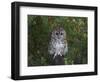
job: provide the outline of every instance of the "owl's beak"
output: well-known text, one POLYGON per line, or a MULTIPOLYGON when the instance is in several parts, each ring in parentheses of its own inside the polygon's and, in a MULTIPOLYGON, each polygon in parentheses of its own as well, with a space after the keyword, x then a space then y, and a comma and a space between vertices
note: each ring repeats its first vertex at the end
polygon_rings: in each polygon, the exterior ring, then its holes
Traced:
POLYGON ((58 38, 59 39, 60 39, 59 35, 58 38))

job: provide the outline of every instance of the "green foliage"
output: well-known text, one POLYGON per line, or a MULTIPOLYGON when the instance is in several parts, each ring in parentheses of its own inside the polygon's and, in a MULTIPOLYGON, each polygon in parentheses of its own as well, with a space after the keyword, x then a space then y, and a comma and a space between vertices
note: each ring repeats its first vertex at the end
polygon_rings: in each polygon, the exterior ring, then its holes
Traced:
POLYGON ((37 66, 50 65, 50 60, 48 52, 48 45, 50 37, 50 33, 55 27, 60 25, 63 26, 66 31, 67 35, 68 47, 68 54, 67 52, 64 58, 65 62, 65 64, 71 65, 72 64, 85 64, 89 63, 87 61, 88 57, 87 59, 87 25, 88 27, 87 22, 87 18, 85 17, 72 17, 56 16, 38 16, 28 15, 28 66, 37 66))

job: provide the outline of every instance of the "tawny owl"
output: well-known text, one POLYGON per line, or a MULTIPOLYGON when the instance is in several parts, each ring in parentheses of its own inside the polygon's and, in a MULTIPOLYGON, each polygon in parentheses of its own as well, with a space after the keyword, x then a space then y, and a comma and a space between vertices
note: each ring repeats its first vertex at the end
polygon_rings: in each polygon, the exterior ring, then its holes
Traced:
POLYGON ((64 56, 68 50, 68 46, 66 36, 66 32, 62 27, 58 27, 54 29, 51 34, 51 38, 49 44, 49 49, 48 47, 49 54, 53 56, 54 59, 57 55, 61 56, 64 56))

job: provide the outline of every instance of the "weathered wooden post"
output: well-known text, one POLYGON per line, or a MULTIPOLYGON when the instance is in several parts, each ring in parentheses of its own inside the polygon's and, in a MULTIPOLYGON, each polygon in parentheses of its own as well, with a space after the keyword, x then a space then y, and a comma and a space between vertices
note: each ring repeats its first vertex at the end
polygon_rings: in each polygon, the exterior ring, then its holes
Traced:
POLYGON ((52 58, 51 64, 54 65, 64 65, 65 64, 64 59, 64 57, 59 55, 58 55, 54 58, 52 58))

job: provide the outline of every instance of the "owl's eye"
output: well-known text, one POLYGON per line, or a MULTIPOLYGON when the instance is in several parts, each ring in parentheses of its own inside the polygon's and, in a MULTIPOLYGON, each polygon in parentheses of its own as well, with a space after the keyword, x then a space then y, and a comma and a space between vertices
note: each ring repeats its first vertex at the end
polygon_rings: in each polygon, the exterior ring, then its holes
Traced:
POLYGON ((60 34, 63 35, 63 33, 60 34))
POLYGON ((55 34, 58 35, 58 33, 55 34))

